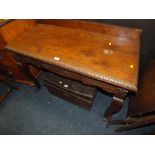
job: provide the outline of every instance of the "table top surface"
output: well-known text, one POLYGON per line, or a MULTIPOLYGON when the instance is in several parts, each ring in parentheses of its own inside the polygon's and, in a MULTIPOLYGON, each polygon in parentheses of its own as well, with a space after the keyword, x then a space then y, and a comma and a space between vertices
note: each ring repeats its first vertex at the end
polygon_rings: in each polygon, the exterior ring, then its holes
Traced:
POLYGON ((95 32, 91 32, 84 30, 62 27, 58 26, 41 24, 38 24, 30 30, 20 35, 6 46, 6 48, 14 52, 37 59, 41 61, 49 63, 78 73, 92 78, 112 84, 133 91, 137 91, 137 84, 139 61, 139 39, 131 39, 126 37, 122 37, 99 33, 95 32))
POLYGON ((9 19, 0 19, 0 27, 6 24, 11 21, 13 20, 9 19))

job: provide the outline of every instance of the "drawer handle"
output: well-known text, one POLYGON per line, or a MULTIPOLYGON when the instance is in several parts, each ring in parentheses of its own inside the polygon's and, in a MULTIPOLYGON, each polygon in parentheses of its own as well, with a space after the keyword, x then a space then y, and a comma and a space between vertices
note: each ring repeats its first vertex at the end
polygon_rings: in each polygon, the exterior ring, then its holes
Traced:
POLYGON ((66 88, 70 87, 66 84, 63 86, 66 88))

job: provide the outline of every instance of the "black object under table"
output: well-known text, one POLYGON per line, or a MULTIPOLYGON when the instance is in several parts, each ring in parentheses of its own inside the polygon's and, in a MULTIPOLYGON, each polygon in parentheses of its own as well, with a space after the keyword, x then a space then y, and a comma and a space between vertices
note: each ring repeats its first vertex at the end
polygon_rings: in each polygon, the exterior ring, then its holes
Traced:
POLYGON ((78 81, 72 80, 68 78, 60 76, 55 74, 50 74, 50 73, 46 75, 44 80, 44 84, 47 88, 49 92, 57 96, 82 107, 86 109, 90 110, 91 107, 95 96, 96 94, 96 88, 85 85, 78 81))

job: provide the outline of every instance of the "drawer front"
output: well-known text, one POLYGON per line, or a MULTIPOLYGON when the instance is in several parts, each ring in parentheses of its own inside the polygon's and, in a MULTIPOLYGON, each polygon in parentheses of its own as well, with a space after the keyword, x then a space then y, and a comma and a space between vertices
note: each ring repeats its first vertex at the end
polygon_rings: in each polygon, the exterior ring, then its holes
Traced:
POLYGON ((86 99, 91 100, 93 99, 96 93, 96 88, 85 85, 83 83, 63 77, 53 74, 49 74, 47 75, 46 75, 44 79, 46 83, 50 84, 48 85, 53 85, 60 88, 60 89, 64 89, 63 90, 71 93, 86 99))
POLYGON ((49 92, 50 93, 55 95, 63 99, 73 103, 88 110, 90 110, 92 106, 93 100, 89 100, 76 95, 65 91, 64 90, 54 86, 55 85, 48 85, 47 83, 43 84, 46 86, 49 92))

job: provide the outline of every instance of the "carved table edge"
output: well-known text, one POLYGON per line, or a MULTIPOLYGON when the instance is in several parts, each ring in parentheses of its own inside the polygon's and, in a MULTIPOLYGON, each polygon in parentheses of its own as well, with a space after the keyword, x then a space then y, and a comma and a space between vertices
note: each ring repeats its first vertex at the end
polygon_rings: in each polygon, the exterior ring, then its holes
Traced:
POLYGON ((10 51, 16 54, 22 55, 27 57, 39 60, 49 64, 57 66, 67 70, 71 70, 70 71, 78 73, 91 78, 101 81, 111 84, 115 85, 115 86, 130 90, 131 91, 135 92, 137 91, 137 87, 136 84, 134 85, 131 84, 126 82, 120 81, 122 80, 115 79, 109 76, 101 76, 100 74, 96 73, 94 75, 94 72, 89 72, 86 70, 82 69, 78 67, 74 67, 71 65, 66 64, 62 62, 54 60, 55 59, 50 59, 50 60, 46 58, 43 58, 37 55, 31 54, 27 54, 27 52, 25 51, 21 51, 15 48, 14 48, 7 46, 5 48, 10 51))

